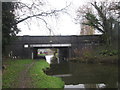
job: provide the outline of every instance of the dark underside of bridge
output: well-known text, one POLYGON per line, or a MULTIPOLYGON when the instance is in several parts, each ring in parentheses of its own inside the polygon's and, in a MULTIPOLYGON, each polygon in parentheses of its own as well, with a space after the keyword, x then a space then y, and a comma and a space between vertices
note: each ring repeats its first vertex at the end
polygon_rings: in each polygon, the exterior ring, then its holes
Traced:
POLYGON ((33 59, 38 58, 37 53, 37 49, 50 48, 54 48, 59 49, 59 57, 64 57, 60 59, 66 58, 70 59, 69 58, 77 56, 75 54, 75 50, 82 50, 84 48, 92 48, 97 46, 100 45, 101 41, 101 35, 84 35, 82 36, 17 36, 17 39, 10 43, 10 45, 7 45, 6 48, 7 48, 6 51, 8 56, 13 56, 11 57, 26 59, 24 58, 29 59, 33 59))
MULTIPOLYGON (((59 53, 58 56, 60 60, 63 59, 61 60, 65 60, 70 57, 68 56, 70 55, 69 52, 69 47, 35 47, 30 49, 33 49, 31 50, 32 52, 32 59, 45 59, 45 57, 43 56, 38 55, 38 49, 52 49, 50 50, 55 49, 59 51, 56 53, 59 53)), ((53 52, 53 54, 54 54, 54 53, 53 52)))

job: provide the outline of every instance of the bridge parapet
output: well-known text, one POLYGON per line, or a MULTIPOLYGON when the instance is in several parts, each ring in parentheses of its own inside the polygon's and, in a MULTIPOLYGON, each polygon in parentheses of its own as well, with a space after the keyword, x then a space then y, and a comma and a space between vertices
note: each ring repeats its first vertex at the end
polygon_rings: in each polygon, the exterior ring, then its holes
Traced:
POLYGON ((101 35, 85 35, 81 36, 18 36, 18 39, 12 42, 13 44, 13 42, 16 43, 14 42, 21 43, 39 43, 44 44, 49 43, 47 44, 52 43, 52 44, 55 43, 55 44, 62 43, 60 44, 65 43, 76 43, 80 42, 95 41, 100 41, 101 37, 101 35))

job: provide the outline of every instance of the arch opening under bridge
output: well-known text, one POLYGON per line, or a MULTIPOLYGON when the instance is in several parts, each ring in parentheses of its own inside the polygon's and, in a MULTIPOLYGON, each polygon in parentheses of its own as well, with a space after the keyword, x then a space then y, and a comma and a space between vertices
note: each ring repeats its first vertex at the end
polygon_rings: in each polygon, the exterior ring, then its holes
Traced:
POLYGON ((62 62, 63 60, 68 60, 68 58, 70 57, 69 55, 71 55, 69 54, 69 50, 71 48, 71 44, 31 44, 29 46, 32 49, 31 57, 32 59, 40 59, 40 58, 43 58, 44 59, 44 57, 41 56, 41 57, 38 55, 38 49, 51 49, 52 50, 52 49, 57 49, 57 53, 58 53, 58 59, 59 59, 59 62, 62 62), (62 60, 62 61, 61 61, 62 60))

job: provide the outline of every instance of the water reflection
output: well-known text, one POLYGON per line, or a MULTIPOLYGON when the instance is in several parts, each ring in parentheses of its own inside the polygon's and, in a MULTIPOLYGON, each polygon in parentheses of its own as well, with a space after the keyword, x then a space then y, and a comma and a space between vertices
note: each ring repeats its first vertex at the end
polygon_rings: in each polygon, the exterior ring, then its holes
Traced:
POLYGON ((73 75, 71 74, 60 74, 62 75, 58 74, 60 75, 53 75, 51 76, 60 77, 68 77, 73 75))
POLYGON ((45 58, 46 56, 46 61, 50 64, 51 64, 51 60, 54 55, 46 55, 45 58))
POLYGON ((57 58, 55 59, 54 55, 45 55, 46 61, 50 64, 57 64, 55 63, 59 64, 60 62, 59 63, 59 58, 57 58), (54 58, 53 59, 53 57, 54 57, 54 58), (56 60, 53 60, 54 59, 56 60), (53 61, 54 61, 54 62, 53 63, 53 61))
POLYGON ((65 85, 64 89, 65 88, 105 88, 106 85, 104 84, 79 84, 77 85, 65 85))
POLYGON ((53 64, 49 65, 52 67, 47 71, 47 74, 52 76, 61 77, 62 79, 65 83, 65 88, 117 88, 118 76, 117 67, 116 65, 112 65, 111 63, 111 65, 97 64, 83 64, 70 62, 66 62, 66 63, 57 64, 51 65, 53 64))

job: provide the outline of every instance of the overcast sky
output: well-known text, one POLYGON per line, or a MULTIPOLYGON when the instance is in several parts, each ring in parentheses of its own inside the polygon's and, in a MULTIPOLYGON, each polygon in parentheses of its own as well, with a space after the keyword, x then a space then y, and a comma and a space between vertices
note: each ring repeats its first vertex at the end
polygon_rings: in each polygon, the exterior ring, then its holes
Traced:
MULTIPOLYGON (((57 19, 59 20, 53 19, 49 19, 48 17, 48 22, 49 26, 52 30, 54 33, 54 35, 80 35, 80 26, 79 24, 75 24, 74 17, 75 19, 75 13, 79 6, 80 6, 86 3, 86 2, 90 2, 90 0, 48 0, 49 2, 49 4, 51 7, 52 8, 60 9, 66 6, 66 4, 72 3, 71 4, 70 8, 69 6, 69 11, 70 15, 66 14, 61 14, 59 18, 57 19)), ((33 18, 33 22, 31 19, 30 24, 28 29, 28 25, 24 23, 22 23, 18 24, 18 28, 22 31, 17 35, 50 35, 50 33, 48 29, 46 29, 45 24, 46 23, 41 22, 39 25, 33 18)), ((29 2, 29 0, 23 0, 23 2, 29 2)))

